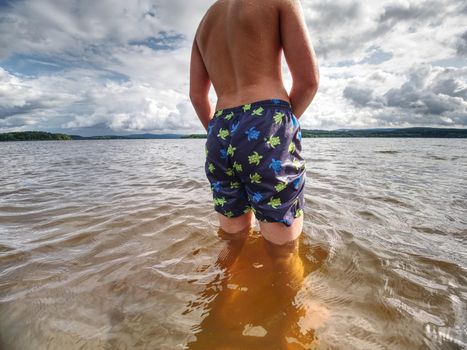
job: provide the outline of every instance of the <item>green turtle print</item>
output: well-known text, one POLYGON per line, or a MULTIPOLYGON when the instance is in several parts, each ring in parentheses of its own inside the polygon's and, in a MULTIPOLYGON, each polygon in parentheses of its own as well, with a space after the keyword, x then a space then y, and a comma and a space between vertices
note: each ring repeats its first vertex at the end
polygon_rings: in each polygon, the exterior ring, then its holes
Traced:
POLYGON ((248 160, 249 164, 259 165, 260 162, 263 157, 262 155, 258 154, 259 153, 255 151, 250 155, 248 156, 248 160))
POLYGON ((290 104, 286 100, 271 99, 245 103, 239 106, 216 111, 209 125, 209 131, 206 143, 206 175, 211 185, 215 210, 229 218, 240 216, 251 210, 259 220, 271 222, 280 222, 290 227, 294 219, 304 214, 304 206, 305 162, 301 155, 301 133, 300 126, 292 111, 290 104))
POLYGON ((273 118, 276 124, 281 124, 283 120, 284 114, 285 113, 280 112, 276 112, 273 118))
POLYGON ((265 109, 261 106, 253 110, 252 115, 255 116, 261 116, 263 114, 264 110, 265 109))
POLYGON ((226 140, 226 136, 227 137, 229 136, 229 132, 228 129, 223 129, 221 128, 218 133, 217 136, 223 140, 226 140))
POLYGON ((267 139, 266 143, 272 148, 275 148, 276 146, 281 144, 280 139, 280 138, 281 137, 272 135, 267 139))
POLYGON ((236 162, 233 163, 233 168, 234 168, 236 172, 242 172, 243 170, 243 169, 242 165, 236 162))

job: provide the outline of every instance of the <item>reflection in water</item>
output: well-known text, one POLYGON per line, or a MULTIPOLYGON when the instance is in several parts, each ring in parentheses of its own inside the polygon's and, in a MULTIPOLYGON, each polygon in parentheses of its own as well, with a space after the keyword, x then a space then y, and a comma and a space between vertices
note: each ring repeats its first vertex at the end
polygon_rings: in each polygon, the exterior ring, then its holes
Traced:
POLYGON ((300 297, 300 291, 305 277, 320 266, 327 257, 327 253, 317 249, 314 262, 304 257, 305 250, 310 247, 304 243, 303 238, 282 246, 278 246, 268 242, 257 232, 252 232, 247 236, 235 239, 220 231, 219 236, 225 240, 226 245, 219 255, 216 265, 221 268, 222 273, 209 283, 196 299, 188 305, 185 314, 200 308, 204 310, 204 318, 200 325, 193 329, 197 340, 188 344, 188 349, 287 349, 313 349, 318 341, 314 331, 324 323, 327 312, 324 307, 300 297))

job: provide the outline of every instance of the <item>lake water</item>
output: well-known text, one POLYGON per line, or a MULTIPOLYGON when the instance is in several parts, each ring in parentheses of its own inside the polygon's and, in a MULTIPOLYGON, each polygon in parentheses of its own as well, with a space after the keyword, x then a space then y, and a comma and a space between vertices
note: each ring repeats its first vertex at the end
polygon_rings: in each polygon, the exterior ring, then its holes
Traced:
POLYGON ((279 273, 263 239, 254 231, 246 241, 230 241, 219 238, 208 184, 204 174, 204 140, 142 140, 19 142, 0 144, 0 350, 77 349, 339 349, 347 350, 380 349, 467 349, 467 140, 445 139, 303 139, 303 154, 307 162, 306 207, 304 230, 297 252, 290 261, 288 273, 279 273), (298 284, 287 283, 298 275, 298 284))

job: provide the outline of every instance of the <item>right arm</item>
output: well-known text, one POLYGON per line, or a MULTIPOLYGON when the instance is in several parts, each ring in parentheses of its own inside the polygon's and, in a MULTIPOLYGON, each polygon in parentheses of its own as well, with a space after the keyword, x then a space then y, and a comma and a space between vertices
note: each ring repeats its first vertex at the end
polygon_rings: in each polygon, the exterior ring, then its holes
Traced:
POLYGON ((298 118, 303 114, 312 101, 317 91, 319 83, 319 71, 316 57, 309 35, 304 18, 303 11, 299 0, 285 0, 280 2, 280 16, 281 40, 285 58, 292 76, 293 82, 289 96, 294 114, 298 118))
POLYGON ((211 81, 205 66, 197 44, 196 35, 193 42, 190 66, 190 89, 189 96, 197 115, 205 129, 208 130, 208 124, 212 117, 214 111, 214 107, 210 101, 209 96, 209 92, 211 85, 211 81))

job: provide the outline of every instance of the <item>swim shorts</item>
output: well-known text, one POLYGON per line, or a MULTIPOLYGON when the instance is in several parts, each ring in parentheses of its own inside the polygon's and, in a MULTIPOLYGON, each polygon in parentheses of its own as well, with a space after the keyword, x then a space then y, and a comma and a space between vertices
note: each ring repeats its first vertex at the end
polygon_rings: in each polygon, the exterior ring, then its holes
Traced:
POLYGON ((228 217, 236 217, 253 210, 258 221, 281 222, 290 227, 295 218, 303 214, 304 201, 305 163, 301 155, 301 131, 300 126, 288 102, 280 99, 267 99, 239 106, 216 111, 208 126, 208 134, 206 144, 206 158, 205 169, 213 194, 215 210, 228 217))

